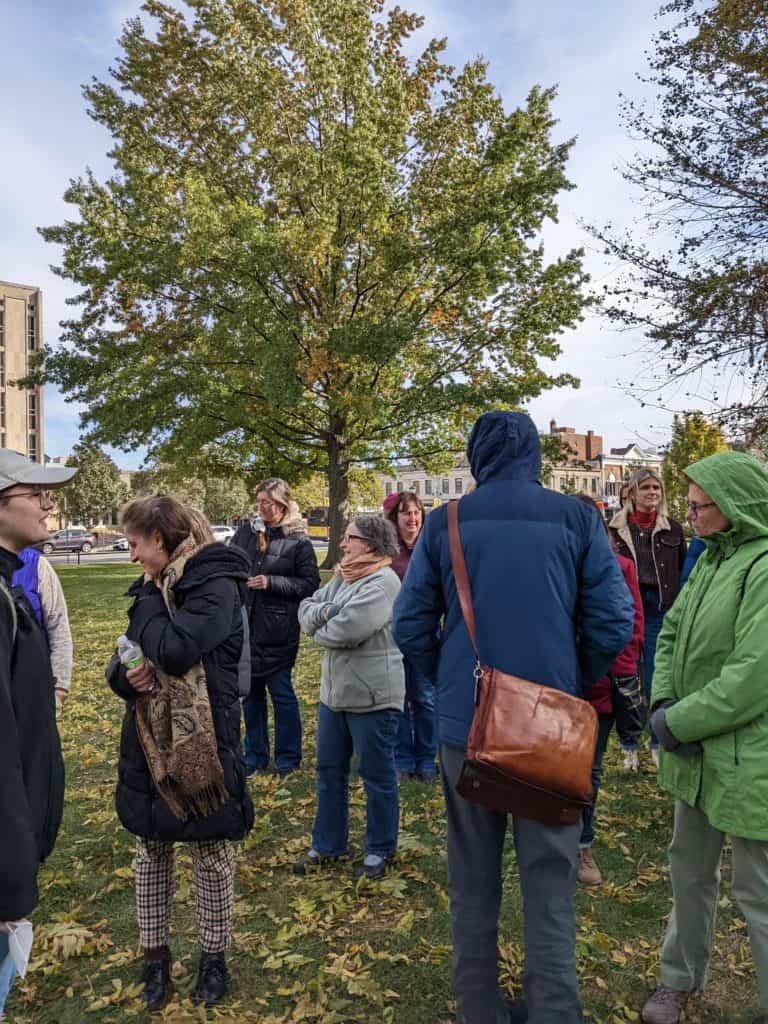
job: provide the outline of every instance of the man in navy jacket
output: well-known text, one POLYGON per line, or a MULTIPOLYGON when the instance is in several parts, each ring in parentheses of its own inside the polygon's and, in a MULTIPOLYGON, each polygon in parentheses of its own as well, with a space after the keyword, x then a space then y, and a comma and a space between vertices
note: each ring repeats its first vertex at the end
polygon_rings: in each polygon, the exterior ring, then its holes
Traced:
MULTIPOLYGON (((527 1006, 509 1008, 498 989, 497 938, 501 891, 502 857, 507 817, 466 801, 455 792, 464 757, 474 708, 474 655, 459 605, 450 559, 446 506, 431 513, 419 539, 394 610, 394 636, 400 648, 437 686, 441 770, 447 810, 449 891, 454 952, 453 983, 461 1024, 507 1024, 508 1020, 526 1019, 532 1024, 569 1024, 582 1020, 575 966, 574 898, 580 825, 555 828, 517 817, 512 822, 525 914, 526 959, 524 985, 527 1006)), ((540 487, 540 441, 530 417, 514 412, 492 412, 479 417, 469 438, 468 457, 477 488, 460 501, 459 527, 472 588, 479 654, 483 664, 579 696, 583 685, 601 677, 632 637, 633 603, 597 512, 585 504, 540 487)))

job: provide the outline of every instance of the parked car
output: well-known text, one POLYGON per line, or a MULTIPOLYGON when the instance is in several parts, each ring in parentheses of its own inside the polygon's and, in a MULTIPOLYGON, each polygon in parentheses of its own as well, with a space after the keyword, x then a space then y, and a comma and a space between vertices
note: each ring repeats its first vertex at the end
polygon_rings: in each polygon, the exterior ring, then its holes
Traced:
POLYGON ((44 554, 49 554, 55 551, 77 551, 85 553, 89 552, 96 546, 97 540, 96 534, 83 528, 71 528, 53 533, 46 541, 39 545, 44 554))
POLYGON ((229 543, 235 534, 234 528, 228 525, 222 524, 211 525, 211 530, 216 541, 227 543, 229 543))
POLYGON ((127 538, 120 536, 113 542, 112 547, 113 550, 124 551, 129 551, 129 544, 127 538))

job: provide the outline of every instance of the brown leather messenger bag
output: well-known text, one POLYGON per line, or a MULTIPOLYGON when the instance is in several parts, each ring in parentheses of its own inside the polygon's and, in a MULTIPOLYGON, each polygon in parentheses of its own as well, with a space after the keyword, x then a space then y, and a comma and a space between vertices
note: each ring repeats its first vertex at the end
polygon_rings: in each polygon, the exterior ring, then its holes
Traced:
POLYGON ((597 716, 591 704, 550 687, 534 683, 481 664, 477 648, 471 589, 459 531, 457 500, 448 504, 447 515, 452 566, 461 610, 475 653, 475 708, 468 740, 467 754, 456 789, 462 797, 496 811, 532 819, 554 826, 574 825, 592 798, 591 772, 597 735, 597 716))

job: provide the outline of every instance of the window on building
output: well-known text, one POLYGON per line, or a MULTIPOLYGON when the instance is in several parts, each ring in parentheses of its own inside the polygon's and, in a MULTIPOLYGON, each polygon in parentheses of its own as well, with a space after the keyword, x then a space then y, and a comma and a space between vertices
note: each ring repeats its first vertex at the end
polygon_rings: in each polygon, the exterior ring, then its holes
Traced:
POLYGON ((442 494, 447 495, 450 493, 450 482, 449 478, 442 478, 441 483, 441 490, 442 494))
POLYGON ((387 481, 385 485, 385 492, 386 496, 388 496, 392 494, 392 489, 393 489, 391 481, 387 481))
POLYGON ((5 430, 6 424, 6 415, 5 394, 0 392, 0 429, 5 430))
POLYGON ((405 490, 404 489, 402 481, 397 481, 396 486, 397 493, 401 493, 405 490))
POLYGON ((36 347, 36 310, 34 305, 31 301, 28 306, 27 325, 27 329, 28 351, 34 351, 36 347))
POLYGON ((588 477, 587 479, 586 477, 582 479, 580 488, 582 492, 586 493, 588 490, 588 477))
POLYGON ((4 346, 4 315, 5 311, 4 304, 4 300, 0 300, 0 347, 4 346))
POLYGON ((4 349, 0 347, 0 388, 5 387, 5 354, 4 349))
POLYGON ((414 494, 419 495, 420 491, 420 482, 417 480, 411 482, 410 489, 414 494))
POLYGON ((463 478, 456 478, 454 481, 454 488, 455 494, 463 494, 463 478))
POLYGON ((597 479, 593 476, 591 483, 591 490, 593 495, 597 494, 597 479))
POLYGON ((30 431, 37 431, 37 415, 38 411, 37 402, 37 395, 33 393, 28 395, 28 426, 30 431))
POLYGON ((566 489, 567 482, 566 478, 561 476, 559 479, 559 482, 560 490, 564 492, 566 489))
POLYGON ((424 490, 425 496, 431 496, 433 493, 432 480, 428 479, 429 480, 425 480, 424 486, 424 490))
POLYGON ((30 432, 28 436, 28 452, 29 458, 33 461, 37 461, 38 457, 38 453, 37 436, 36 432, 30 432))

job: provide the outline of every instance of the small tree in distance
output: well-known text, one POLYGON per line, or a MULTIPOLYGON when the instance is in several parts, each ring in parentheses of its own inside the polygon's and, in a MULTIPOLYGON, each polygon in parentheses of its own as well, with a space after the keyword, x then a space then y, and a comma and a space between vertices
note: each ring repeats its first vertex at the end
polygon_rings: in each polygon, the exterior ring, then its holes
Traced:
POLYGON ((709 421, 701 411, 693 411, 674 416, 672 437, 663 466, 663 477, 667 500, 671 516, 681 522, 685 522, 687 511, 686 501, 688 482, 684 475, 685 469, 693 463, 707 456, 729 449, 718 423, 709 421))
POLYGON ((107 518, 127 500, 129 489, 121 479, 118 468, 110 457, 96 445, 87 441, 81 441, 75 447, 72 454, 67 460, 67 465, 78 467, 78 472, 67 485, 58 492, 59 507, 66 512, 67 517, 71 522, 93 525, 107 518))

